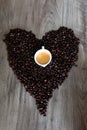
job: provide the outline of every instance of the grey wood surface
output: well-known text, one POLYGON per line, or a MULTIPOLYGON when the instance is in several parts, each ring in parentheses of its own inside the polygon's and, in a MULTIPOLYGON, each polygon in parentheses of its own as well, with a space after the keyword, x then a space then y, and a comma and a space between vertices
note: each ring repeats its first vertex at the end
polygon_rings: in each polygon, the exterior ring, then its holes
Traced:
POLYGON ((87 0, 0 0, 0 130, 87 130, 87 0), (3 37, 3 34, 8 32, 10 28, 20 27, 27 30, 31 30, 35 33, 38 38, 41 38, 45 32, 53 29, 57 29, 63 25, 72 28, 77 36, 80 38, 81 42, 79 49, 79 58, 77 63, 79 67, 73 67, 70 72, 68 77, 59 89, 54 92, 48 106, 47 117, 41 116, 37 110, 35 105, 35 101, 25 90, 23 86, 16 77, 11 69, 8 64, 7 55, 6 44, 2 41, 3 37))

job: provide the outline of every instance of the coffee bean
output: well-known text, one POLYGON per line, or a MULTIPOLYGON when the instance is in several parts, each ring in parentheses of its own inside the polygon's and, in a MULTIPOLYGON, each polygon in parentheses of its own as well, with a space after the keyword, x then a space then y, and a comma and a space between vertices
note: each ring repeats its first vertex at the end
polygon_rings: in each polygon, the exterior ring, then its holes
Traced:
POLYGON ((7 45, 8 57, 9 64, 12 68, 14 72, 17 76, 19 80, 23 83, 26 90, 28 92, 36 99, 36 102, 37 108, 42 115, 45 116, 46 116, 47 106, 49 100, 52 96, 53 90, 57 89, 59 85, 61 85, 63 82, 67 77, 69 72, 72 67, 72 66, 76 66, 76 62, 78 59, 78 53, 79 49, 78 44, 79 46, 79 40, 75 35, 72 29, 68 29, 67 27, 60 27, 59 29, 54 31, 54 30, 48 32, 41 38, 43 39, 37 39, 34 34, 30 31, 28 32, 19 28, 13 29, 12 28, 8 34, 5 34, 5 39, 3 40, 6 44, 7 45), (36 64, 34 60, 34 55, 37 50, 41 49, 42 46, 46 46, 44 47, 49 50, 52 54, 52 60, 50 63, 50 64, 45 67, 44 68, 36 64))

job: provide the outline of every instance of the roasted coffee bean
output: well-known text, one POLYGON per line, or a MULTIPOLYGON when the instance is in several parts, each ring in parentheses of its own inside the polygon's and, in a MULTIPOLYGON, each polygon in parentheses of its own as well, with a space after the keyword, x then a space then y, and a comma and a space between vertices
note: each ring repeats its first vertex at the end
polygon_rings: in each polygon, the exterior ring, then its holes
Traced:
POLYGON ((49 100, 52 96, 53 90, 57 89, 59 85, 61 85, 63 82, 68 76, 68 74, 72 66, 76 66, 76 62, 78 59, 79 44, 79 40, 75 35, 72 29, 68 29, 67 27, 60 27, 59 29, 54 31, 54 30, 48 32, 41 38, 43 39, 37 39, 33 33, 32 32, 32 31, 27 32, 27 31, 17 28, 15 29, 11 29, 9 33, 4 35, 6 36, 5 37, 4 42, 5 42, 7 46, 8 58, 9 64, 12 68, 14 72, 17 76, 19 80, 23 83, 26 90, 28 92, 36 99, 36 102, 37 108, 42 115, 45 116, 46 116, 47 106, 49 100), (44 47, 49 50, 52 54, 52 60, 49 65, 45 66, 47 67, 42 67, 36 64, 34 60, 34 55, 37 50, 41 49, 42 46, 46 46, 44 47))

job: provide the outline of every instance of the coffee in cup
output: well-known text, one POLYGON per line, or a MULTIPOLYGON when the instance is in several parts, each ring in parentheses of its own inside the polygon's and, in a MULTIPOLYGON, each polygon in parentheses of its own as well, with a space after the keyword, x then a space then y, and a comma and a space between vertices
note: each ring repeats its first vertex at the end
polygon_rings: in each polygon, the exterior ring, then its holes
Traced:
POLYGON ((50 51, 44 48, 46 47, 42 46, 42 49, 39 50, 35 53, 34 58, 35 62, 39 65, 43 67, 45 67, 50 63, 52 59, 52 55, 50 51))

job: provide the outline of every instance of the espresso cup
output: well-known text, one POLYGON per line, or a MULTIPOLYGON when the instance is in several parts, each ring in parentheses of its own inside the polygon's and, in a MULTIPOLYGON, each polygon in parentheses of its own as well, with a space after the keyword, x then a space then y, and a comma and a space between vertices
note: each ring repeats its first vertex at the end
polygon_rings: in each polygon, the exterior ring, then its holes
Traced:
POLYGON ((52 55, 50 51, 44 48, 46 47, 42 46, 42 48, 37 51, 34 56, 34 59, 36 63, 40 66, 45 67, 50 63, 52 59, 52 55))

